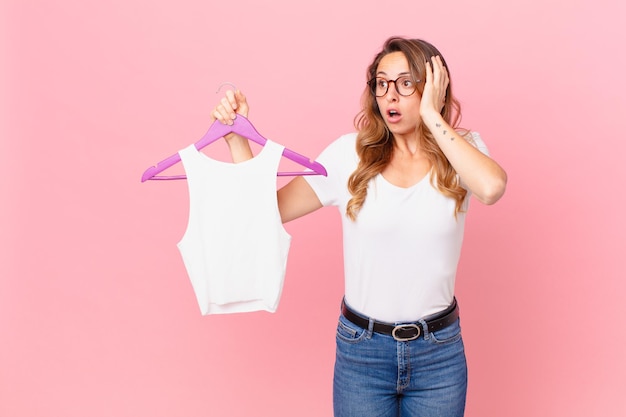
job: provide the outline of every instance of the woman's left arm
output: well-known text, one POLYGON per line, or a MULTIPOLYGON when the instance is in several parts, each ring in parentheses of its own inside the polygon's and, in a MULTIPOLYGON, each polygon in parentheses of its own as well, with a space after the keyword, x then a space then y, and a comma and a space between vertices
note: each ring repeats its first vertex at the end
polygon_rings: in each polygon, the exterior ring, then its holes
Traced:
POLYGON ((446 91, 449 81, 447 72, 439 56, 432 58, 434 70, 426 63, 426 83, 420 105, 421 120, 432 133, 440 148, 464 183, 478 200, 485 204, 493 204, 499 200, 505 192, 507 179, 506 173, 498 163, 471 144, 454 130, 441 116, 440 110, 443 106, 446 91))

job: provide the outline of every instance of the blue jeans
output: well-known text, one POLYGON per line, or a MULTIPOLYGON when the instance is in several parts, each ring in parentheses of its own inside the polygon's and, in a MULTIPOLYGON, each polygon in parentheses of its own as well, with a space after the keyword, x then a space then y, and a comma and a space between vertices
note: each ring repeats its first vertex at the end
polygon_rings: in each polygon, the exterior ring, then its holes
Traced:
POLYGON ((341 315, 338 323, 336 341, 337 345, 333 387, 334 417, 462 417, 464 413, 467 387, 467 367, 459 320, 447 327, 433 333, 427 331, 418 339, 407 342, 396 341, 392 336, 372 332, 373 321, 371 319, 368 330, 360 328, 341 315))

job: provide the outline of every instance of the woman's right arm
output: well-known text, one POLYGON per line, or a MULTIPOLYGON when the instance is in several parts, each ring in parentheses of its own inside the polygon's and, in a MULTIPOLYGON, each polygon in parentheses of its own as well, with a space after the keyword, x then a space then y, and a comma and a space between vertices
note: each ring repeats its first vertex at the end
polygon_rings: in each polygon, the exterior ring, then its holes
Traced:
MULTIPOLYGON (((278 191, 277 195, 279 211, 281 216, 282 222, 285 223, 310 213, 322 207, 322 204, 311 187, 301 175, 292 180, 278 191)), ((212 113, 212 117, 223 123, 231 125, 237 114, 247 117, 249 109, 245 96, 239 91, 228 90, 225 95, 212 113)), ((242 162, 253 157, 253 154, 249 144, 248 139, 235 134, 230 134, 225 136, 234 163, 242 162)))
MULTIPOLYGON (((212 113, 212 117, 225 124, 232 125, 237 115, 240 114, 247 118, 249 108, 245 96, 238 90, 236 91, 228 90, 225 95, 212 113)), ((228 146, 234 163, 238 163, 252 158, 253 154, 247 139, 233 133, 224 136, 228 146)))
POLYGON ((282 222, 285 223, 315 211, 323 206, 310 185, 302 176, 296 177, 283 187, 277 192, 279 209, 281 216, 282 222))

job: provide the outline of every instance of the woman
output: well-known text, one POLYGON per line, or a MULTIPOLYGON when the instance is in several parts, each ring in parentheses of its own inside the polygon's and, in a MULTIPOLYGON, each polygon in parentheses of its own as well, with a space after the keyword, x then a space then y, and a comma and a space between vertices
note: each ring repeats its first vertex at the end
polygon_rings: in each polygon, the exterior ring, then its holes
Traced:
MULTIPOLYGON (((447 65, 439 51, 424 40, 393 38, 388 39, 367 70, 367 83, 362 100, 362 109, 355 119, 356 133, 343 136, 328 146, 317 159, 328 170, 328 177, 317 176, 297 177, 278 191, 279 210, 285 223, 327 205, 337 205, 342 213, 345 268, 345 295, 338 324, 334 387, 334 409, 336 417, 399 416, 463 416, 467 384, 467 369, 454 290, 456 271, 461 249, 465 217, 471 194, 484 204, 494 204, 505 192, 506 173, 489 155, 478 133, 459 130, 460 106, 452 94, 447 65)), ((212 115, 223 123, 231 123, 238 113, 247 116, 248 106, 243 93, 228 91, 212 115)), ((252 158, 247 139, 231 135, 226 138, 235 162, 252 158)))

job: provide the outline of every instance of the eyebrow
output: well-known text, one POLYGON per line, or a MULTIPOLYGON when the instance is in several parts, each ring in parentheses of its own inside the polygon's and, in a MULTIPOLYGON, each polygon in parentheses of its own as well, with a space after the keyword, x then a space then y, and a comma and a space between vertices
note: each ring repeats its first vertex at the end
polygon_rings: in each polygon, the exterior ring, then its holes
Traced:
MULTIPOLYGON (((398 74, 398 77, 406 75, 411 75, 411 72, 409 71, 405 71, 398 74)), ((383 71, 378 71, 376 74, 376 76, 383 75, 388 76, 386 75, 388 74, 383 71)))

